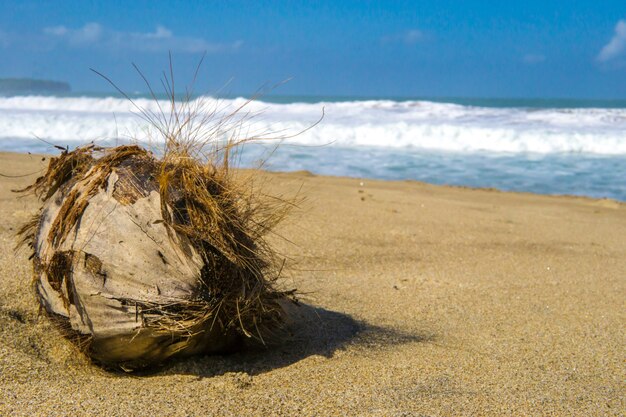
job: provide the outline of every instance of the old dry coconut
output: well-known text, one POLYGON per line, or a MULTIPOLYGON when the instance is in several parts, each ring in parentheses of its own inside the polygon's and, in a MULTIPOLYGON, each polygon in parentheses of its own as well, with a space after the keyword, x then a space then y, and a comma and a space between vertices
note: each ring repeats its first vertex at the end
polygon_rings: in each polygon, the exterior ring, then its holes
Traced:
POLYGON ((157 364, 169 358, 237 349, 250 340, 265 342, 280 326, 284 318, 283 302, 294 299, 293 291, 277 291, 275 281, 280 272, 272 252, 262 237, 285 213, 280 206, 268 206, 260 203, 231 177, 227 163, 216 164, 214 160, 201 161, 182 148, 172 148, 160 159, 138 145, 104 148, 88 145, 51 159, 46 173, 25 190, 34 192, 43 203, 39 213, 20 231, 23 241, 33 249, 34 283, 40 304, 55 324, 92 359, 105 366, 131 370, 157 364))

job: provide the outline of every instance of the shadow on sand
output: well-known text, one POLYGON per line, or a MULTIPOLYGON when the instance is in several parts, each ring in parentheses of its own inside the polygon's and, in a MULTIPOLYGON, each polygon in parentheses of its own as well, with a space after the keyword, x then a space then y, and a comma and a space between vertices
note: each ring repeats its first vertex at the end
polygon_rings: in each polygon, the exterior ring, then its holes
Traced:
POLYGON ((254 348, 244 351, 226 355, 215 355, 177 360, 154 372, 148 373, 136 373, 130 374, 137 376, 182 374, 195 375, 201 378, 210 377, 230 373, 243 373, 253 376, 291 365, 311 356, 318 355, 330 358, 337 351, 349 346, 372 348, 381 348, 387 346, 418 342, 428 342, 434 340, 435 336, 431 334, 409 334, 357 321, 348 315, 301 303, 290 315, 293 319, 289 326, 286 336, 279 342, 268 347, 254 348))

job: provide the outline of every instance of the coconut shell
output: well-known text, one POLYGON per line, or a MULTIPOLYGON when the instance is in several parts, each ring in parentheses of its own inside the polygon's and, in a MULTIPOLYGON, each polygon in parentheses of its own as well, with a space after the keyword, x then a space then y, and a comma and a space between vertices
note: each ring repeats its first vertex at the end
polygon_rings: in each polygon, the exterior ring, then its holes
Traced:
POLYGON ((192 174, 196 176, 195 183, 206 184, 222 181, 219 189, 229 188, 228 183, 210 176, 216 176, 195 161, 182 167, 167 165, 139 147, 123 147, 107 150, 92 147, 64 154, 52 161, 47 174, 32 187, 43 200, 43 206, 35 221, 23 228, 22 233, 33 248, 36 294, 43 308, 65 334, 98 363, 130 370, 159 363, 171 357, 236 349, 246 337, 260 339, 280 323, 283 315, 279 302, 292 294, 277 292, 263 274, 269 263, 264 259, 254 233, 244 229, 245 220, 232 218, 245 215, 233 208, 238 204, 231 193, 212 196, 210 188, 202 186, 202 197, 215 199, 202 206, 193 191, 185 190, 183 182, 176 180, 192 174), (203 239, 202 227, 194 225, 192 209, 215 220, 218 227, 203 239), (229 228, 221 237, 219 227, 229 228))

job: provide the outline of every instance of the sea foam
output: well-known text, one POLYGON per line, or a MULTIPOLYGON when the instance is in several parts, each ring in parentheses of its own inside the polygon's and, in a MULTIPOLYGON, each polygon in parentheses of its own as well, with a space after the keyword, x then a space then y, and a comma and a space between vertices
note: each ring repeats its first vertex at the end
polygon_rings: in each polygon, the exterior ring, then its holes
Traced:
MULTIPOLYGON (((422 101, 369 100, 363 101, 276 104, 258 101, 247 104, 242 114, 246 120, 231 127, 245 128, 237 133, 243 136, 266 136, 283 139, 287 143, 320 146, 403 148, 459 152, 533 153, 545 154, 564 153, 577 153, 607 155, 626 155, 626 109, 598 109, 592 108, 570 109, 491 108, 422 101), (312 129, 306 130, 320 119, 323 111, 325 117, 312 129)), ((18 141, 38 138, 64 146, 93 141, 112 141, 122 139, 145 141, 158 140, 148 122, 137 116, 138 108, 154 112, 169 108, 169 102, 137 98, 134 103, 122 98, 93 98, 89 97, 67 98, 27 96, 0 98, 0 141, 7 147, 6 140, 10 139, 18 150, 22 147, 18 141)), ((207 112, 216 112, 215 121, 246 103, 244 98, 221 100, 206 97, 190 102, 191 107, 200 106, 207 112)))
MULTIPOLYGON (((199 109, 200 117, 211 116, 200 133, 221 140, 233 137, 274 139, 247 146, 235 156, 240 166, 253 166, 270 155, 263 167, 275 170, 308 170, 318 174, 387 179, 411 179, 433 183, 486 187, 551 194, 573 194, 626 200, 626 108, 523 108, 485 107, 423 101, 402 101, 382 100, 277 104, 258 101, 248 103, 244 98, 218 100, 205 96, 190 102, 187 109, 199 109), (237 115, 221 120, 243 106, 237 115)), ((91 142, 106 146, 136 141, 159 150, 163 143, 162 137, 142 115, 168 112, 169 102, 139 98, 133 101, 118 98, 66 97, 0 97, 0 150, 41 153, 59 152, 53 145, 70 148, 91 142)))

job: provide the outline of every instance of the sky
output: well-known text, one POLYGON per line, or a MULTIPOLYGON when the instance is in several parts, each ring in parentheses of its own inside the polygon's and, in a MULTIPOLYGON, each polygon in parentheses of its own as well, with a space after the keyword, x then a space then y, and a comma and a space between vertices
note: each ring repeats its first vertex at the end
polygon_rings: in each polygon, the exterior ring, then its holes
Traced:
POLYGON ((203 93, 247 94, 279 84, 273 94, 296 95, 383 97, 462 97, 626 99, 626 0, 530 0, 296 1, 154 1, 0 1, 0 76, 50 79, 69 82, 78 92, 112 92, 112 87, 89 69, 93 68, 107 76, 126 92, 146 91, 142 79, 132 67, 134 62, 158 90, 161 71, 168 70, 170 52, 177 85, 189 84, 200 60, 205 55, 194 90, 203 93))

